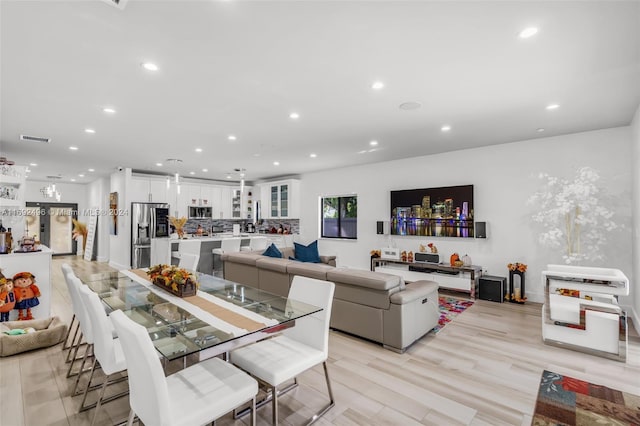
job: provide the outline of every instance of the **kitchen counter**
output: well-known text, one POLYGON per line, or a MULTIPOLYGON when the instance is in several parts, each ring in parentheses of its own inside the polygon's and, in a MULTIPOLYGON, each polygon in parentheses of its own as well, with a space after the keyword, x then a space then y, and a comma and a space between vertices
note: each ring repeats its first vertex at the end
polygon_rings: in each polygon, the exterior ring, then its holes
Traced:
MULTIPOLYGON (((52 250, 44 245, 39 246, 40 251, 28 252, 16 252, 0 255, 0 268, 5 277, 11 278, 16 274, 20 272, 29 272, 35 276, 35 284, 39 289, 41 294, 38 298, 39 304, 31 309, 34 319, 43 319, 51 317, 51 301, 52 293, 51 278, 52 274, 51 269, 52 250)), ((12 310, 9 317, 10 321, 16 320, 18 315, 18 310, 12 310)))
POLYGON ((151 265, 160 264, 178 264, 178 258, 174 256, 178 251, 179 241, 198 241, 200 244, 200 258, 198 264, 197 270, 204 273, 213 274, 213 249, 220 248, 223 240, 231 238, 241 238, 241 246, 248 246, 252 238, 259 237, 267 237, 268 244, 273 243, 280 248, 293 246, 294 235, 249 233, 242 233, 235 237, 232 233, 223 233, 210 236, 194 236, 190 235, 182 240, 175 238, 151 238, 151 265))

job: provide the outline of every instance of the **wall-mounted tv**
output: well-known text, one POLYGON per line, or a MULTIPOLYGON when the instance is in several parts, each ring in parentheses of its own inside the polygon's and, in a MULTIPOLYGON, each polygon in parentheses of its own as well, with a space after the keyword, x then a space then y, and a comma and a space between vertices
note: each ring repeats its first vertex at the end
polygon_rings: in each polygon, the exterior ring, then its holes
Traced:
POLYGON ((433 237, 453 237, 474 238, 474 222, 473 185, 443 187, 391 191, 391 206, 390 229, 391 235, 428 236, 433 237))

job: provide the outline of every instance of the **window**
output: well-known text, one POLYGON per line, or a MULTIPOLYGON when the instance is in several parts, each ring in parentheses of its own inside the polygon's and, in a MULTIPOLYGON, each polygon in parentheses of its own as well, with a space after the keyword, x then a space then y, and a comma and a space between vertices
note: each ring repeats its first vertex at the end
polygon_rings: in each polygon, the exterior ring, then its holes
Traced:
POLYGON ((321 198, 321 238, 330 238, 357 239, 357 195, 347 196, 325 197, 321 198))

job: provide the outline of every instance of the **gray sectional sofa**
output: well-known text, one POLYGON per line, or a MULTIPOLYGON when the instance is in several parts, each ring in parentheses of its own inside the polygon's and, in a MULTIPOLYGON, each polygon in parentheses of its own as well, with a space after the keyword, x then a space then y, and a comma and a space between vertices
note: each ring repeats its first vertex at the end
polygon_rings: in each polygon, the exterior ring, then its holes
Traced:
POLYGON ((224 275, 226 279, 258 288, 277 294, 287 296, 293 276, 298 275, 334 282, 336 284, 330 327, 383 344, 385 348, 401 352, 436 326, 439 318, 438 297, 438 284, 433 281, 418 281, 405 285, 399 276, 370 271, 335 267, 335 257, 321 257, 322 263, 306 263, 288 259, 293 256, 293 248, 283 250, 284 258, 271 258, 256 252, 224 253, 222 257, 224 264, 224 275))

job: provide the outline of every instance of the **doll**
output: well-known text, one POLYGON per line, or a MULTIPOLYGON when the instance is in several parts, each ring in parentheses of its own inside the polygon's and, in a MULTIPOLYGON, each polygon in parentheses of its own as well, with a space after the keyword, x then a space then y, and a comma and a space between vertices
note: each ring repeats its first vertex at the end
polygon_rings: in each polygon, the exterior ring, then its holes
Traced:
POLYGON ((35 282, 35 276, 29 272, 20 272, 13 276, 14 290, 16 302, 15 307, 18 311, 18 320, 29 320, 33 319, 30 309, 40 304, 38 298, 41 295, 40 291, 35 282), (26 310, 26 315, 23 315, 23 310, 26 310))
POLYGON ((9 314, 12 309, 14 309, 15 303, 15 295, 13 289, 13 282, 11 279, 1 278, 0 281, 0 322, 9 321, 9 314))

